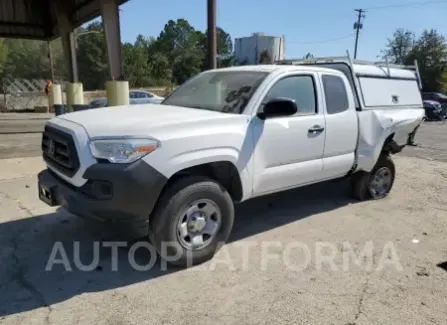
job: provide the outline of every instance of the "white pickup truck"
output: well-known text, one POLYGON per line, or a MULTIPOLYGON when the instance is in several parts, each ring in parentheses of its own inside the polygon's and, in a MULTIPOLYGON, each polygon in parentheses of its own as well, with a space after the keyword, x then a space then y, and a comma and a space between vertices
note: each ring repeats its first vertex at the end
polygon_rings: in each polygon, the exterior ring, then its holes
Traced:
POLYGON ((76 215, 115 222, 146 233, 160 255, 178 265, 196 264, 211 259, 221 243, 226 241, 233 226, 234 203, 272 193, 338 178, 351 177, 353 196, 359 200, 384 198, 391 191, 396 169, 389 155, 400 151, 422 121, 424 114, 418 74, 411 70, 397 67, 375 65, 347 59, 316 60, 312 63, 289 61, 274 65, 244 66, 206 71, 189 80, 172 93, 161 105, 150 104, 104 108, 66 114, 51 119, 46 125, 42 141, 43 156, 48 168, 38 174, 39 198, 51 206, 61 206, 76 215))

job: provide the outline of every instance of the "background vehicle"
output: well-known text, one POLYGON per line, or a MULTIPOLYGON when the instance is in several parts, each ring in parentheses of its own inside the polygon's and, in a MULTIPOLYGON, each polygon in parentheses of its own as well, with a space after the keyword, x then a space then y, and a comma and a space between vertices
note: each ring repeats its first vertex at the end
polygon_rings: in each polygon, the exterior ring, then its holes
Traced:
POLYGON ((424 100, 429 100, 434 101, 440 103, 442 108, 442 112, 441 115, 445 117, 446 115, 447 117, 447 95, 441 93, 431 92, 424 92, 423 91, 422 96, 424 100))
POLYGON ((445 113, 443 111, 441 104, 438 102, 430 100, 423 100, 425 112, 426 120, 431 121, 440 121, 445 119, 446 117, 445 113))
POLYGON ((159 254, 169 262, 184 266, 201 263, 211 258, 219 247, 229 236, 234 220, 234 203, 268 194, 338 178, 351 177, 353 196, 360 200, 385 198, 391 190, 395 175, 395 167, 390 156, 401 151, 425 116, 417 78, 414 72, 401 67, 383 66, 352 60, 348 57, 315 59, 313 65, 301 60, 285 61, 283 65, 247 66, 213 70, 201 73, 180 86, 160 105, 122 106, 65 114, 51 120, 47 123, 42 142, 43 157, 49 167, 38 176, 40 199, 50 205, 61 205, 75 215, 113 221, 139 230, 148 235, 159 254))
POLYGON ((441 93, 431 92, 423 92, 422 95, 423 99, 426 100, 430 100, 438 102, 442 104, 445 103, 447 103, 447 96, 441 93))
MULTIPOLYGON (((130 100, 130 104, 132 105, 137 104, 145 104, 149 103, 158 104, 160 103, 165 99, 150 92, 141 90, 131 90, 129 93, 130 100)), ((106 107, 107 105, 107 98, 103 97, 91 101, 90 106, 91 108, 95 108, 106 107)))

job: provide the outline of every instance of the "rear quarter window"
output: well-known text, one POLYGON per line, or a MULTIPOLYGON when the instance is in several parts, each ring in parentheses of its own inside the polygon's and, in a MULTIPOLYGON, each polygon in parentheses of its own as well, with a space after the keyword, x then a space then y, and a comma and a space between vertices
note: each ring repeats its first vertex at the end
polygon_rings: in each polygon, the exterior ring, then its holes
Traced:
POLYGON ((340 113, 345 111, 349 109, 349 104, 346 87, 344 81, 341 77, 333 75, 323 75, 322 78, 323 85, 325 96, 326 106, 328 114, 333 114, 340 113))

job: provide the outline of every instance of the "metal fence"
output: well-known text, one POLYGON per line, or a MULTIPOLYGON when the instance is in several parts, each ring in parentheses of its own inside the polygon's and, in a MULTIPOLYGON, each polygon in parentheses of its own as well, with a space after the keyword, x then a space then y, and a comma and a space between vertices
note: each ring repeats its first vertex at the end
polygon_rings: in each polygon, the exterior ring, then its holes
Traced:
POLYGON ((32 110, 36 107, 48 106, 48 101, 45 93, 46 79, 35 79, 11 78, 2 78, 0 81, 0 96, 1 94, 0 103, 0 109, 4 111, 32 110))

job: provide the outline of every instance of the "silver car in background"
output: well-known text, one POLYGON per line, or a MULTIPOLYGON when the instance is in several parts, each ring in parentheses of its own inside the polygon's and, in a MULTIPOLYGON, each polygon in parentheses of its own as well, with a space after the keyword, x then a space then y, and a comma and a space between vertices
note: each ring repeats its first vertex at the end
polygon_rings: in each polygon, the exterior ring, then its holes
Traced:
MULTIPOLYGON (((142 90, 131 90, 129 93, 129 97, 130 103, 131 105, 140 104, 152 103, 153 104, 159 104, 165 99, 150 92, 142 90)), ((107 105, 107 98, 103 97, 99 98, 96 98, 90 102, 90 106, 91 108, 95 108, 106 107, 107 105)))

